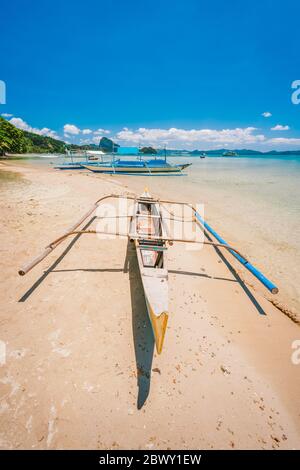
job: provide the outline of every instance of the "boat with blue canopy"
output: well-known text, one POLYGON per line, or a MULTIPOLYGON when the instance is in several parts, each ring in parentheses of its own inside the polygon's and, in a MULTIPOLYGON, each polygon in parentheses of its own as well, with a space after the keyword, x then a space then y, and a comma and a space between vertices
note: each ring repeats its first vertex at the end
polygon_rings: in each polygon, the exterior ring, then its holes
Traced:
POLYGON ((98 162, 95 164, 86 164, 82 166, 87 169, 95 173, 112 174, 135 175, 148 175, 171 174, 182 174, 183 170, 191 165, 191 163, 179 164, 171 164, 167 162, 166 158, 151 158, 146 160, 140 159, 135 160, 115 159, 115 157, 109 162, 98 162))
POLYGON ((76 152, 68 150, 64 160, 61 164, 55 166, 54 169, 65 170, 79 170, 86 169, 95 173, 133 175, 160 175, 173 174, 178 175, 182 174, 183 170, 191 165, 191 163, 176 164, 172 164, 167 161, 166 150, 163 155, 153 154, 145 154, 141 153, 139 148, 135 147, 119 147, 116 153, 107 153, 97 150, 76 152))

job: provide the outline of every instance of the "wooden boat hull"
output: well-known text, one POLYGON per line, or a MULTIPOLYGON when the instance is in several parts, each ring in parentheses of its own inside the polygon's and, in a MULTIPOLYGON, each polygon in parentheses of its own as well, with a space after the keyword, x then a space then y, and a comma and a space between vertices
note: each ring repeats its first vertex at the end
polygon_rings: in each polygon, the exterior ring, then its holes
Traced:
POLYGON ((54 167, 54 169, 65 170, 76 170, 83 169, 83 166, 80 164, 67 164, 65 165, 58 165, 54 167))
MULTIPOLYGON (((54 169, 65 170, 83 170, 85 166, 86 162, 79 162, 75 163, 68 163, 54 166, 54 169)), ((89 165, 91 166, 99 164, 97 162, 93 163, 91 162, 89 165)))
POLYGON ((140 273, 144 291, 148 314, 152 328, 158 355, 162 350, 169 316, 168 309, 169 298, 168 287, 167 252, 166 243, 160 240, 155 240, 155 236, 160 237, 164 234, 162 220, 158 203, 144 203, 141 198, 135 203, 134 214, 130 229, 131 237, 140 237, 134 240, 140 273), (155 217, 147 219, 147 208, 150 208, 149 216, 155 217), (151 240, 147 238, 147 234, 151 235, 151 240))
POLYGON ((163 346, 169 313, 168 312, 168 277, 167 270, 163 269, 158 276, 155 269, 150 273, 151 268, 147 269, 144 268, 140 251, 137 240, 135 243, 136 244, 139 266, 144 292, 148 314, 152 328, 156 346, 156 351, 160 354, 163 346))
POLYGON ((146 300, 148 314, 149 316, 155 340, 156 348, 158 354, 161 354, 164 342, 165 335, 169 316, 168 311, 163 311, 160 315, 156 315, 152 308, 150 303, 146 300))
POLYGON ((165 174, 182 173, 180 172, 191 164, 182 164, 184 165, 164 166, 156 166, 152 167, 142 166, 118 166, 94 165, 96 166, 88 165, 84 165, 85 168, 91 171, 96 173, 117 174, 124 174, 122 175, 131 174, 149 175, 156 174, 165 174))

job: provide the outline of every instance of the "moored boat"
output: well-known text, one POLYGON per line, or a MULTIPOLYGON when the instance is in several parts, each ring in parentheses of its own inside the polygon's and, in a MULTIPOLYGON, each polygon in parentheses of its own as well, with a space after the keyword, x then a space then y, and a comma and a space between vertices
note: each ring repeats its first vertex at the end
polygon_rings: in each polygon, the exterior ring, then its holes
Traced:
POLYGON ((69 162, 71 163, 66 162, 58 165, 54 166, 54 169, 65 170, 77 170, 81 169, 81 171, 84 167, 82 165, 83 162, 77 162, 79 163, 73 162, 69 162))
POLYGON ((186 168, 191 165, 191 163, 183 164, 178 164, 172 165, 164 159, 140 160, 119 160, 113 160, 109 162, 104 163, 100 162, 92 165, 88 164, 82 165, 87 169, 95 173, 122 174, 138 174, 143 175, 172 174, 176 173, 179 174, 186 168))
POLYGON ((239 155, 234 151, 227 151, 223 153, 222 156, 229 157, 235 157, 239 155))
MULTIPOLYGON (((147 309, 153 331, 157 352, 161 354, 169 315, 168 282, 168 271, 167 248, 175 242, 197 243, 227 250, 236 260, 256 278, 273 294, 278 294, 278 287, 265 276, 243 255, 235 248, 230 245, 203 219, 194 206, 188 203, 153 198, 146 190, 141 196, 124 196, 116 194, 111 194, 98 199, 88 211, 68 230, 61 236, 47 245, 41 254, 22 267, 18 272, 22 277, 43 260, 61 243, 67 238, 75 235, 104 233, 110 235, 125 236, 134 242, 137 254, 138 263, 146 301, 147 309), (104 231, 91 229, 79 228, 88 218, 92 218, 100 205, 107 199, 119 199, 133 200, 134 208, 132 215, 124 215, 130 219, 129 228, 126 233, 104 231), (175 215, 165 206, 170 204, 182 207, 188 207, 192 212, 192 222, 198 226, 207 238, 203 240, 196 237, 194 239, 176 238, 168 233, 167 219, 171 221, 179 220, 173 216, 175 215), (167 217, 164 212, 169 213, 167 217)), ((120 216, 113 215, 112 219, 120 216)))
POLYGON ((54 166, 54 169, 65 170, 83 170, 85 165, 91 165, 89 166, 97 165, 99 161, 99 157, 103 163, 103 157, 104 153, 100 151, 87 151, 79 153, 80 152, 74 152, 67 150, 67 154, 64 157, 63 162, 54 166))

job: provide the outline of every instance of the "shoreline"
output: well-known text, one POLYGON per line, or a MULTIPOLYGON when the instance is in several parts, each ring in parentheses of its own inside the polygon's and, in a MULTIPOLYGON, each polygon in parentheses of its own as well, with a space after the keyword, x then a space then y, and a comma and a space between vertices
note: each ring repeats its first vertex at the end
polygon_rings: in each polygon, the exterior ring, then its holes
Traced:
MULTIPOLYGON (((245 176, 244 158, 239 159, 214 157, 199 165, 199 158, 194 158, 192 170, 187 173, 182 181, 170 178, 165 179, 151 178, 151 187, 158 195, 163 193, 168 198, 178 199, 177 187, 183 198, 192 201, 202 201, 205 205, 206 218, 229 243, 237 247, 243 252, 247 249, 246 256, 256 265, 271 279, 280 286, 279 294, 274 298, 266 293, 265 289, 260 289, 260 284, 237 263, 235 267, 244 280, 251 286, 261 292, 284 313, 297 323, 300 323, 300 294, 299 287, 300 279, 297 267, 300 261, 298 243, 297 209, 296 204, 298 191, 296 185, 294 170, 299 171, 296 167, 289 170, 289 190, 286 186, 285 166, 276 172, 276 168, 270 175, 265 173, 267 167, 260 168, 264 173, 264 177, 256 169, 253 174, 251 169, 257 165, 253 162, 246 168, 249 173, 249 182, 245 176), (296 196, 292 200, 285 197, 284 202, 276 195, 281 193, 285 194, 288 190, 296 196), (225 177, 231 167, 229 175, 222 185, 220 178, 220 167, 225 177), (251 177, 259 180, 255 186, 251 182, 251 177), (255 194, 260 194, 262 186, 266 188, 258 199, 255 194), (240 165, 242 171, 231 170, 240 165), (287 216, 294 210, 294 217, 287 216), (278 180, 278 172, 283 177, 278 180), (224 194, 226 199, 226 205, 224 205, 224 194), (196 181, 201 189, 197 189, 196 181), (244 212, 244 206, 249 210, 244 212), (242 198, 239 204, 238 198, 242 198)), ((19 159, 18 164, 30 165, 45 168, 47 158, 24 158, 22 163, 19 159)), ((141 193, 149 181, 148 177, 139 176, 140 181, 133 182, 137 192, 141 193)), ((132 176, 122 176, 119 184, 132 185, 132 176)), ((112 183, 118 176, 111 176, 112 183)), ((257 160, 264 161, 263 157, 257 160)), ((90 177, 96 176, 90 173, 90 177)))
POLYGON ((81 172, 57 175, 48 170, 15 164, 5 166, 9 172, 19 171, 28 182, 22 187, 7 190, 2 204, 3 228, 2 292, 1 296, 3 337, 8 346, 8 364, 1 368, 0 384, 4 389, 1 448, 141 448, 145 449, 178 448, 299 448, 300 427, 299 368, 291 363, 292 341, 300 338, 299 327, 283 314, 264 297, 255 283, 242 284, 211 248, 203 248, 200 255, 175 246, 170 249, 170 299, 172 311, 162 356, 154 354, 134 253, 124 240, 100 240, 82 237, 64 254, 71 241, 67 242, 24 278, 17 277, 17 268, 70 225, 101 195, 112 192, 138 192, 143 181, 97 176, 81 172), (76 421, 82 424, 74 428, 76 421))

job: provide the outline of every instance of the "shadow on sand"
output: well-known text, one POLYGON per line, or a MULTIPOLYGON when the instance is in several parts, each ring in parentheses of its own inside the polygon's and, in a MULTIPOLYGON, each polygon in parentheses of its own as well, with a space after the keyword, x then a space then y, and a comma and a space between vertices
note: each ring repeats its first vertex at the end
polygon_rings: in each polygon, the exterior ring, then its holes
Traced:
MULTIPOLYGON (((123 272, 129 273, 130 288, 132 311, 132 326, 135 352, 137 372, 137 379, 138 391, 137 408, 141 409, 149 396, 151 379, 151 372, 154 349, 154 339, 152 329, 148 315, 147 310, 142 283, 138 266, 136 251, 132 243, 128 241, 127 249, 123 272)), ((23 295, 18 301, 25 302, 31 294, 35 291, 51 272, 77 271, 106 272, 119 272, 121 269, 74 269, 60 270, 56 268, 82 235, 78 234, 74 238, 59 257, 55 261, 35 282, 23 295)), ((242 280, 231 264, 225 257, 219 248, 215 247, 215 251, 225 264, 234 277, 234 279, 215 278, 206 274, 181 271, 169 271, 177 274, 186 275, 196 275, 214 279, 220 279, 239 283, 243 290, 258 312, 262 315, 267 315, 255 297, 242 280)), ((83 231, 87 229, 95 219, 95 216, 83 227, 83 231)), ((212 240, 207 233, 206 235, 208 240, 212 240)))
MULTIPOLYGON (((57 258, 53 264, 47 269, 23 295, 18 301, 19 302, 25 302, 28 298, 39 286, 47 277, 50 273, 54 271, 56 267, 57 267, 67 254, 82 235, 81 234, 77 234, 68 245, 61 255, 57 258)), ((82 229, 83 230, 87 230, 87 229, 92 223, 96 218, 97 217, 92 217, 88 222, 82 229)))
MULTIPOLYGON (((266 315, 266 313, 258 301, 236 271, 232 264, 228 261, 222 252, 218 247, 214 247, 214 249, 220 258, 222 260, 241 287, 257 311, 260 315, 266 315)), ((205 233, 206 237, 209 241, 215 241, 207 234, 209 233, 205 233)))
POLYGON ((133 243, 128 241, 125 263, 124 264, 124 272, 129 273, 132 313, 132 327, 136 360, 138 393, 137 408, 141 409, 146 401, 150 391, 151 373, 152 364, 154 349, 154 339, 152 329, 148 315, 141 278, 140 277, 136 252, 133 243))

